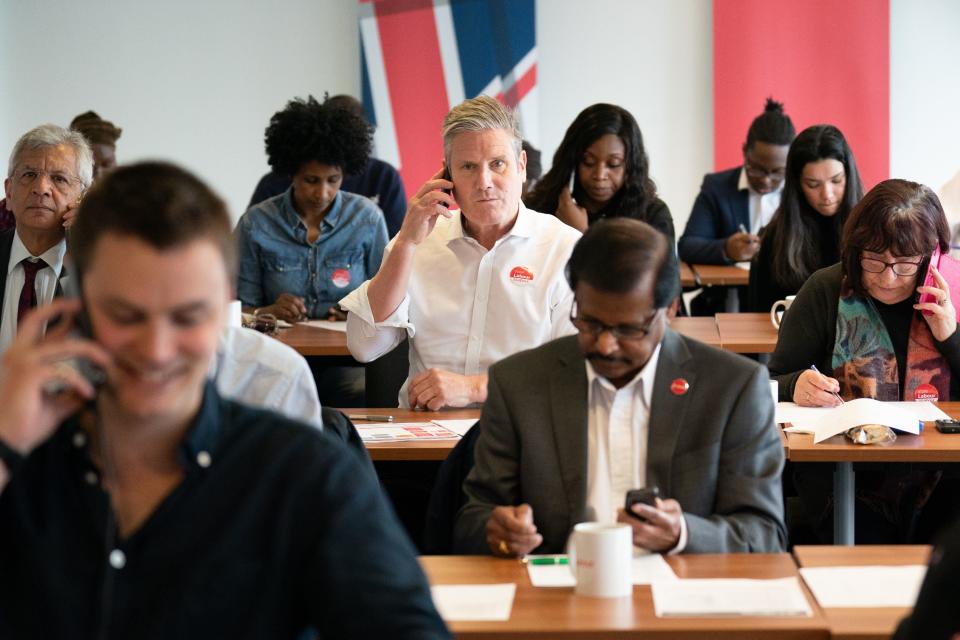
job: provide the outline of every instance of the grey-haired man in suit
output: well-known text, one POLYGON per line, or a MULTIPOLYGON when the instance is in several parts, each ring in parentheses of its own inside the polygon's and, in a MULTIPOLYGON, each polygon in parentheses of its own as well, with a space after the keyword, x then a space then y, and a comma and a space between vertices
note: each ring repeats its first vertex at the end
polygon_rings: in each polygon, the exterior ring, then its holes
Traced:
POLYGON ((665 309, 678 293, 666 239, 645 223, 623 217, 593 224, 575 247, 566 274, 576 298, 570 315, 579 333, 509 357, 490 368, 488 396, 480 421, 475 464, 464 485, 468 501, 456 517, 454 549, 462 553, 492 553, 504 556, 563 551, 570 529, 579 521, 626 522, 632 526, 634 546, 657 552, 767 552, 783 550, 786 538, 780 480, 784 459, 766 370, 750 360, 707 346, 670 330, 665 309), (653 506, 636 504, 629 515, 622 508, 629 489, 655 486, 661 491, 653 506))

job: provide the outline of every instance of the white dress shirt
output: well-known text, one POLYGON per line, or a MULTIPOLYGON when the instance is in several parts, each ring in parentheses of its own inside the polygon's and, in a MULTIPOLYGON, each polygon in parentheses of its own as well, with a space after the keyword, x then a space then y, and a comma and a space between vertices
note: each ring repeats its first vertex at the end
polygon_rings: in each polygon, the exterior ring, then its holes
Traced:
POLYGON ((277 340, 253 330, 237 326, 226 326, 221 332, 216 354, 211 363, 209 376, 213 378, 221 395, 246 405, 273 410, 287 417, 304 422, 322 430, 321 406, 312 373, 305 359, 293 349, 277 340))
POLYGON ((2 315, 0 319, 0 354, 7 349, 16 335, 19 302, 25 279, 24 271, 21 261, 28 258, 41 258, 48 266, 38 271, 35 278, 36 301, 38 307, 48 304, 53 300, 66 251, 66 241, 62 240, 39 256, 33 256, 27 249, 20 238, 19 233, 15 231, 12 243, 10 256, 7 267, 7 273, 4 293, 2 315))
MULTIPOLYGON (((661 347, 659 343, 647 363, 628 384, 619 389, 595 372, 589 361, 585 360, 588 385, 588 415, 587 494, 586 498, 587 516, 590 520, 605 523, 617 522, 617 510, 624 507, 626 494, 630 490, 646 486, 649 417, 654 383, 661 347)), ((677 546, 669 553, 679 553, 685 548, 687 536, 685 520, 681 518, 681 533, 677 546)))
POLYGON ((750 187, 745 168, 741 168, 738 184, 738 190, 748 190, 749 196, 750 233, 757 234, 769 224, 780 203, 784 181, 780 182, 775 190, 766 194, 759 194, 750 187))
MULTIPOLYGON (((569 320, 572 298, 563 270, 580 233, 551 215, 528 210, 521 203, 514 227, 488 251, 464 232, 459 210, 450 218, 439 217, 433 231, 415 250, 407 294, 395 312, 383 321, 375 324, 367 295, 368 280, 339 303, 348 310, 347 335, 349 349, 356 359, 366 363, 392 350, 406 335, 410 338, 409 375, 399 394, 400 407, 407 407, 407 385, 412 377, 432 367, 464 375, 484 374, 491 364, 509 355, 576 332, 569 320)), ((395 240, 386 247, 385 256, 392 250, 395 240)))

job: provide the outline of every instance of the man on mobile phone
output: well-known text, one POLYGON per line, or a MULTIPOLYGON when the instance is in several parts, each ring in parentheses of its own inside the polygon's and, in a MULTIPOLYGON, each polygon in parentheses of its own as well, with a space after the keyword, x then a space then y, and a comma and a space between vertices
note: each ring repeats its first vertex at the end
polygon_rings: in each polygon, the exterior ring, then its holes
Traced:
POLYGON ((487 368, 494 362, 513 353, 574 332, 567 315, 571 293, 561 271, 579 233, 556 219, 525 208, 520 198, 527 167, 516 114, 489 96, 478 96, 452 108, 443 123, 445 165, 413 195, 399 233, 388 243, 379 272, 339 303, 347 312, 347 344, 356 359, 365 363, 389 352, 408 335, 410 340, 409 375, 400 392, 399 406, 436 410, 446 406, 466 406, 484 402, 487 392, 487 368), (451 211, 454 201, 461 209, 451 211), (447 169, 451 179, 442 178, 447 169))
POLYGON ((32 308, 49 303, 61 290, 60 281, 66 249, 64 215, 75 208, 81 195, 91 185, 93 173, 93 154, 82 134, 51 124, 35 127, 22 136, 14 146, 4 185, 7 207, 15 219, 17 226, 0 233, 0 294, 2 298, 2 315, 0 319, 0 354, 9 346, 17 332, 18 324, 23 315, 32 308))
POLYGON ((566 273, 575 297, 570 316, 579 333, 512 356, 490 368, 489 394, 481 416, 474 465, 463 486, 468 501, 458 514, 454 535, 455 552, 510 555, 563 552, 571 527, 582 521, 630 523, 635 546, 658 552, 770 552, 783 550, 786 540, 780 479, 784 458, 765 367, 675 333, 667 327, 666 308, 677 295, 677 275, 664 237, 647 224, 627 218, 603 220, 590 227, 573 250, 566 273), (628 491, 642 487, 659 487, 652 504, 632 503, 633 517, 622 511, 628 491))
POLYGON ((5 356, 0 385, 0 638, 300 638, 311 628, 325 638, 448 638, 413 550, 373 479, 340 443, 309 425, 221 398, 208 375, 235 282, 236 252, 226 205, 194 176, 167 163, 144 163, 120 168, 99 180, 85 198, 71 233, 71 251, 94 341, 70 336, 70 324, 80 309, 79 299, 57 300, 27 316, 5 356), (83 356, 104 371, 106 380, 97 390, 63 360, 83 356), (52 381, 67 389, 53 396, 45 392, 52 381), (64 319, 43 335, 42 326, 58 316, 64 319))

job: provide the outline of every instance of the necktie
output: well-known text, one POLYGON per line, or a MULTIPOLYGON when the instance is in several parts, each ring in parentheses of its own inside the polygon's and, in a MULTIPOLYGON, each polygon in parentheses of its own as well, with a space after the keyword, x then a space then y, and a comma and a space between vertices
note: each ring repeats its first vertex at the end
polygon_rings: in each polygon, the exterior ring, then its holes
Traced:
POLYGON ((21 261, 24 272, 24 281, 19 300, 17 318, 19 324, 25 313, 37 306, 37 299, 35 287, 36 272, 48 266, 42 259, 32 260, 28 258, 21 261))

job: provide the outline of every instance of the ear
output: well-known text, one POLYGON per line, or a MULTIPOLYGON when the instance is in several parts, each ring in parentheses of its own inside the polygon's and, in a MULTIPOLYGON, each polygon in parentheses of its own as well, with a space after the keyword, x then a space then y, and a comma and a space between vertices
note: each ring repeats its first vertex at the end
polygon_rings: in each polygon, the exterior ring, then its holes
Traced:
POLYGON ((527 156, 525 150, 521 150, 521 151, 518 157, 518 172, 521 178, 521 184, 526 181, 526 172, 527 156))
POLYGON ((5 197, 9 200, 11 192, 11 180, 9 177, 4 180, 4 187, 5 197))

